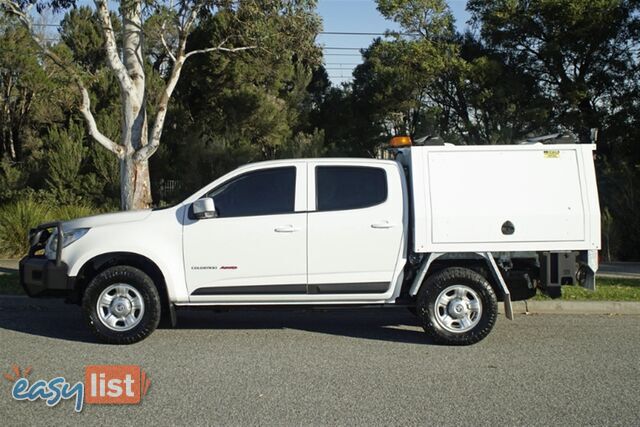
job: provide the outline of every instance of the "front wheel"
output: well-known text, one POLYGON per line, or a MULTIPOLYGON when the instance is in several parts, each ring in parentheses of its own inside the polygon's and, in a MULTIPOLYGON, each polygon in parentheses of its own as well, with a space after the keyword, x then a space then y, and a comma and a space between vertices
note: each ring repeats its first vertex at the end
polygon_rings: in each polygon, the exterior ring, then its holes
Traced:
POLYGON ((425 332, 437 343, 452 345, 468 345, 478 342, 487 336, 496 322, 498 310, 495 292, 486 279, 475 271, 466 268, 452 267, 436 273, 427 280, 418 293, 417 310, 425 332))
POLYGON ((157 327, 160 320, 161 304, 159 294, 151 278, 144 272, 136 268, 128 266, 115 266, 102 271, 91 280, 83 296, 82 305, 84 316, 91 330, 100 340, 112 344, 131 344, 142 340, 152 333, 157 327))

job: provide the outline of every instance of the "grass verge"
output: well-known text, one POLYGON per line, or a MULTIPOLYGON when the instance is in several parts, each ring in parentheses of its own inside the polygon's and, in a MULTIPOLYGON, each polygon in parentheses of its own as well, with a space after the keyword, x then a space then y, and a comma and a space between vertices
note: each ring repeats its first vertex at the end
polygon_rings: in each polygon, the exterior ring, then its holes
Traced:
MULTIPOLYGON (((582 301, 640 301, 640 280, 636 279, 597 278, 596 291, 592 292, 578 286, 563 286, 561 300, 582 301)), ((551 300, 549 297, 539 294, 533 300, 551 300)))

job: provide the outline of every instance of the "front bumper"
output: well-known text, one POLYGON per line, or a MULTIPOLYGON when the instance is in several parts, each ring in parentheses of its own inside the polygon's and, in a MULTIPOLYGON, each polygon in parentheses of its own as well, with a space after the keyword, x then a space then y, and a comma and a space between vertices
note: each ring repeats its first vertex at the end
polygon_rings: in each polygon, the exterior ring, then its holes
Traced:
POLYGON ((54 222, 40 225, 29 232, 30 249, 28 255, 20 260, 19 267, 21 285, 30 297, 51 296, 64 296, 74 289, 75 279, 68 276, 68 266, 61 259, 63 232, 61 222, 54 222), (56 251, 56 261, 50 260, 44 255, 45 246, 53 228, 57 229, 58 237, 56 251))
POLYGON ((31 297, 56 296, 63 297, 69 294, 74 288, 75 278, 68 276, 68 266, 63 262, 57 264, 56 262, 43 257, 38 257, 26 256, 20 260, 19 266, 20 278, 20 282, 26 293, 31 297))

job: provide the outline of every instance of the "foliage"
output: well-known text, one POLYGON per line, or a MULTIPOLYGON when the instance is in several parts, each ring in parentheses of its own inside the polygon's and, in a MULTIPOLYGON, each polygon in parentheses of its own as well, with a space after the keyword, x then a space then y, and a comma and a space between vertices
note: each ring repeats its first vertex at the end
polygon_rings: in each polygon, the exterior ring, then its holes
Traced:
POLYGON ((603 243, 607 244, 607 250, 614 259, 631 260, 640 259, 640 248, 638 244, 638 236, 640 236, 640 218, 638 214, 640 207, 640 196, 638 192, 640 188, 640 168, 638 164, 634 165, 627 161, 613 164, 602 161, 599 170, 599 185, 601 204, 604 208, 606 221, 603 230, 604 236, 603 243))
POLYGON ((98 214, 104 211, 95 208, 90 205, 86 204, 68 204, 57 206, 51 210, 52 214, 51 216, 56 220, 64 221, 79 218, 86 217, 98 214))
POLYGON ((50 215, 48 207, 31 199, 22 199, 14 203, 3 206, 0 210, 0 253, 10 256, 24 255, 28 250, 27 235, 27 231, 38 224, 46 222, 50 219, 50 215))
POLYGON ((14 163, 10 161, 8 157, 5 157, 0 160, 0 200, 8 200, 18 196, 21 189, 23 189, 26 185, 27 177, 23 170, 14 163))
POLYGON ((72 122, 68 130, 55 127, 49 131, 48 142, 51 146, 50 151, 46 159, 47 163, 47 177, 46 181, 47 189, 53 197, 64 204, 78 201, 79 185, 81 184, 80 173, 83 160, 86 154, 86 150, 82 143, 84 133, 82 128, 72 122))
POLYGON ((474 20, 480 25, 483 38, 498 51, 504 54, 507 61, 523 68, 535 79, 543 90, 553 97, 559 123, 575 131, 584 143, 588 141, 590 128, 601 128, 604 117, 610 110, 615 93, 637 83, 637 76, 631 76, 638 67, 634 52, 640 37, 639 4, 637 0, 536 0, 524 2, 509 1, 471 0, 467 6, 474 20))
MULTIPOLYGON (((106 56, 103 44, 103 37, 92 9, 86 6, 82 6, 70 10, 63 18, 61 22, 59 31, 60 39, 71 51, 74 62, 84 69, 93 73, 105 65, 106 56)), ((121 23, 112 12, 112 24, 117 35, 121 32, 121 23)))
POLYGON ((54 205, 43 201, 33 196, 28 196, 15 202, 3 205, 0 209, 0 254, 4 256, 20 256, 25 254, 28 249, 27 234, 28 230, 40 224, 56 220, 66 220, 78 217, 87 216, 97 213, 97 210, 88 205, 54 205))
POLYGON ((25 30, 6 19, 0 15, 0 81, 0 157, 5 157, 14 162, 22 162, 35 147, 34 139, 40 127, 50 118, 56 116, 55 109, 46 104, 54 94, 55 90, 52 86, 51 77, 42 67, 34 44, 25 30))
POLYGON ((453 16, 445 0, 378 0, 378 9, 383 16, 400 24, 402 28, 411 33, 419 34, 426 39, 433 41, 441 39, 446 41, 452 34, 454 21, 453 16))

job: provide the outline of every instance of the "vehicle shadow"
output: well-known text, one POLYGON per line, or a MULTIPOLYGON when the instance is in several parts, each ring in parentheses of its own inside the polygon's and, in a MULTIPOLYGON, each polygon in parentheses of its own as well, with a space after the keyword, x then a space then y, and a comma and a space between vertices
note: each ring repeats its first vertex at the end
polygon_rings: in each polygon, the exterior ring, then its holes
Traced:
MULTIPOLYGON (((172 330, 176 333, 189 330, 269 330, 288 329, 355 338, 405 343, 424 344, 431 344, 419 325, 417 319, 405 309, 398 308, 386 309, 288 310, 235 310, 223 312, 203 309, 193 310, 178 310, 178 326, 172 330)), ((65 304, 60 300, 36 300, 20 297, 0 297, 0 329, 56 339, 89 343, 100 343, 86 327, 79 306, 65 304)))
POLYGON ((287 329, 357 338, 407 343, 426 344, 430 343, 420 326, 417 318, 403 308, 358 309, 343 308, 330 310, 320 309, 298 309, 294 310, 280 309, 275 310, 253 309, 240 309, 222 312, 199 310, 184 310, 179 312, 177 329, 223 329, 230 330, 287 329))
POLYGON ((31 335, 70 341, 77 341, 91 343, 98 343, 97 339, 93 336, 85 324, 79 307, 66 304, 61 299, 32 299, 22 296, 0 296, 0 334, 3 330, 14 331, 31 335))

